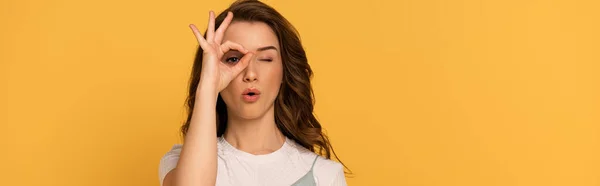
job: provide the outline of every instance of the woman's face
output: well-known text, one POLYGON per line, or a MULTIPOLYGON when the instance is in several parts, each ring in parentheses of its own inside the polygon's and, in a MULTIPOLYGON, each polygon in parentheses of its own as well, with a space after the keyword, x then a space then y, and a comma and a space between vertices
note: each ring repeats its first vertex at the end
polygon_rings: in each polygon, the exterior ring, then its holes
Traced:
MULTIPOLYGON (((224 33, 223 42, 228 41, 240 44, 247 50, 255 53, 245 70, 232 80, 226 88, 220 92, 220 94, 227 106, 227 110, 229 117, 237 117, 245 119, 254 119, 262 116, 268 111, 273 108, 273 104, 278 94, 281 85, 283 74, 283 70, 278 39, 272 29, 264 23, 260 22, 239 22, 233 21, 224 33), (254 94, 247 92, 253 92, 254 94)), ((223 57, 222 61, 230 65, 236 64, 242 58, 242 54, 236 51, 228 51, 223 57)))

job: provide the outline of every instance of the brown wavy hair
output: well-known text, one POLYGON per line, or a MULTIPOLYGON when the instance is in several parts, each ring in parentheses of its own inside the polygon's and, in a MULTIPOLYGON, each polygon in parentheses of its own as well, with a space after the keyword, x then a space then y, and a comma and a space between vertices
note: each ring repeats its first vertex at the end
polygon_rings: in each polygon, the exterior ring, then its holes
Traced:
MULTIPOLYGON (((262 22, 268 25, 275 33, 280 44, 283 69, 283 78, 280 90, 274 102, 274 108, 275 122, 278 128, 284 135, 312 152, 317 153, 329 159, 333 156, 349 171, 347 173, 351 174, 349 169, 343 164, 334 151, 332 146, 326 134, 324 133, 320 123, 313 114, 314 102, 314 94, 312 89, 310 80, 312 77, 313 73, 309 65, 297 31, 288 20, 285 19, 281 14, 271 7, 263 3, 256 0, 238 0, 216 17, 215 24, 215 28, 218 28, 230 10, 234 16, 232 22, 240 21, 251 22, 262 22)), ((181 128, 181 132, 184 139, 190 124, 191 119, 196 98, 196 91, 199 83, 202 66, 203 52, 202 48, 198 47, 195 58, 189 83, 189 92, 186 100, 187 112, 187 119, 181 128)), ((217 136, 223 135, 227 126, 227 114, 226 105, 219 94, 217 101, 216 110, 217 116, 216 120, 217 130, 217 136)))

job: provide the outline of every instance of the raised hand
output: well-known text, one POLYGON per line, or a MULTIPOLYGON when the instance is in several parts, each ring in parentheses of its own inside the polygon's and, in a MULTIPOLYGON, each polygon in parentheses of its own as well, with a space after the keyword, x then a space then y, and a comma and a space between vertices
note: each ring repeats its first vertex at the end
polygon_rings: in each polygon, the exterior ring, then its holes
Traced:
POLYGON ((222 42, 223 36, 225 31, 233 19, 233 13, 229 12, 224 20, 217 30, 215 32, 215 15, 213 11, 209 11, 209 18, 208 29, 206 34, 206 38, 204 38, 195 25, 191 24, 190 26, 200 45, 203 51, 202 68, 200 82, 205 86, 209 86, 215 89, 216 93, 221 91, 243 70, 247 67, 249 62, 253 55, 253 54, 239 44, 228 41, 222 42), (225 63, 221 62, 224 54, 231 50, 235 50, 245 55, 238 62, 232 63, 225 63))

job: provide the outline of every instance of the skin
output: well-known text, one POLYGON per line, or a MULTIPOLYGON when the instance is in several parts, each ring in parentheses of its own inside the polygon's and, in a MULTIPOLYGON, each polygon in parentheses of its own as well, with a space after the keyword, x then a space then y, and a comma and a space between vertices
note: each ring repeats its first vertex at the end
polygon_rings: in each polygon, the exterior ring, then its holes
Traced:
MULTIPOLYGON (((278 149, 282 144, 284 140, 283 136, 276 126, 274 118, 274 103, 279 91, 283 76, 283 69, 279 46, 278 38, 269 26, 261 22, 233 22, 228 28, 224 35, 224 40, 240 44, 255 55, 246 68, 235 78, 230 83, 221 93, 223 99, 227 106, 228 118, 228 126, 224 134, 225 139, 240 150, 255 154, 264 154, 272 152, 278 149), (256 88, 261 92, 260 97, 256 102, 250 103, 243 101, 242 94, 247 88, 256 88)), ((241 58, 240 52, 231 52, 226 53, 222 61, 226 63, 229 63, 241 58)))
POLYGON ((283 145, 285 138, 277 128, 274 119, 274 108, 273 104, 282 82, 283 70, 278 40, 275 34, 266 24, 258 22, 231 22, 233 15, 230 11, 219 28, 214 33, 215 17, 214 12, 210 11, 207 38, 203 37, 194 24, 190 26, 204 52, 202 62, 202 70, 191 121, 187 132, 178 163, 176 168, 169 172, 164 179, 163 186, 182 186, 215 185, 217 172, 217 156, 216 113, 215 109, 217 98, 220 93, 227 106, 228 118, 228 127, 224 134, 224 138, 235 147, 252 154, 265 154, 270 153, 278 149, 283 145), (243 100, 242 93, 248 88, 256 88, 261 92, 260 97, 256 102, 248 103, 243 100))

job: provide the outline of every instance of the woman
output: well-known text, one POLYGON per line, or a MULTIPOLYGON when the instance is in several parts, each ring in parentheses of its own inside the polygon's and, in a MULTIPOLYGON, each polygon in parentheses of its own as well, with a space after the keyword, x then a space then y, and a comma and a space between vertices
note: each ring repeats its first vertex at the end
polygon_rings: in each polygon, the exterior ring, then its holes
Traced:
POLYGON ((266 4, 256 1, 237 1, 215 18, 214 12, 209 12, 209 22, 206 35, 202 36, 194 25, 190 25, 200 45, 194 62, 187 101, 188 117, 181 129, 184 139, 184 145, 175 145, 161 160, 159 170, 160 181, 162 186, 209 185, 346 185, 343 164, 331 160, 332 155, 337 158, 327 137, 313 114, 313 92, 310 84, 311 70, 297 33, 293 26, 275 10, 266 4))

